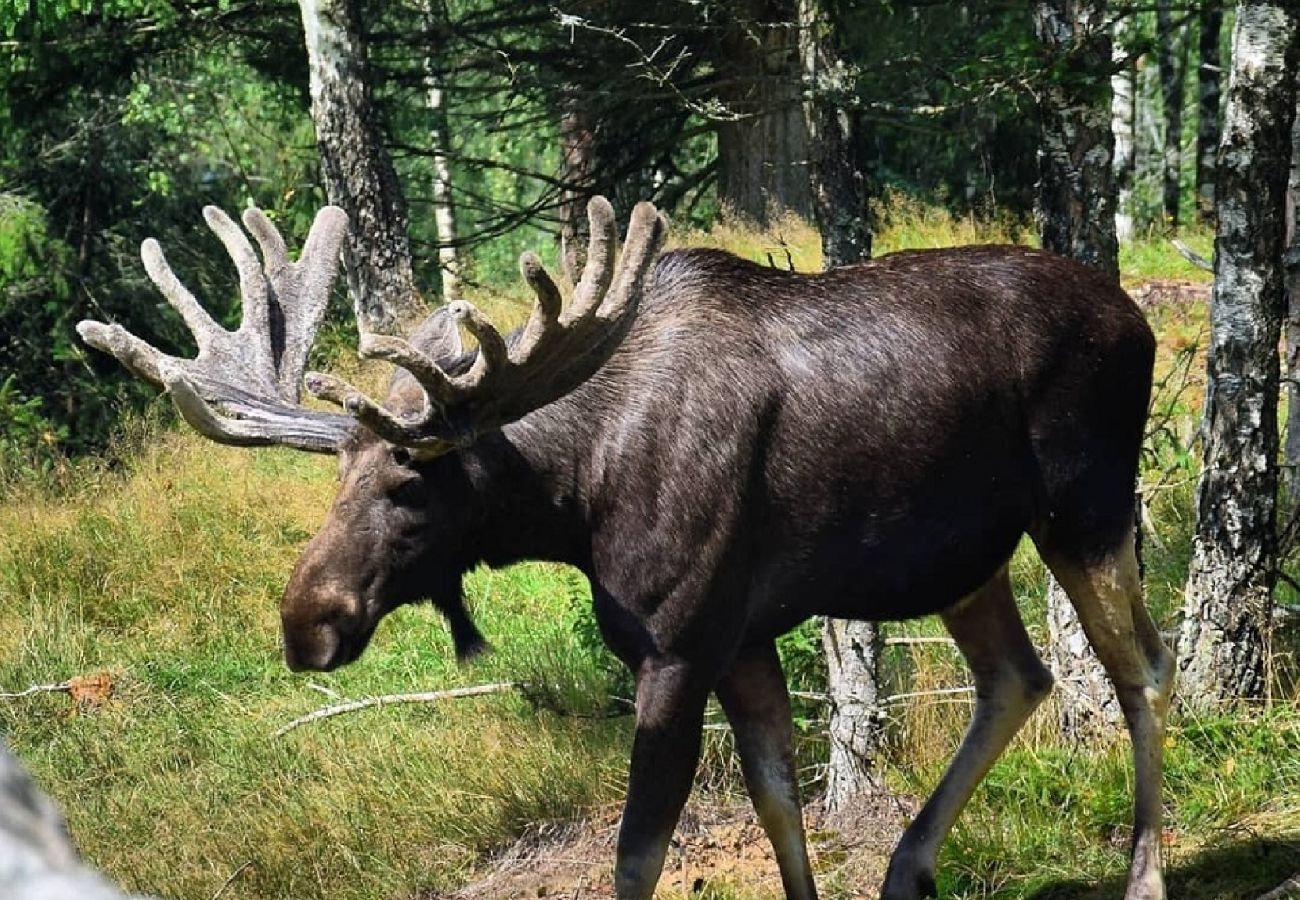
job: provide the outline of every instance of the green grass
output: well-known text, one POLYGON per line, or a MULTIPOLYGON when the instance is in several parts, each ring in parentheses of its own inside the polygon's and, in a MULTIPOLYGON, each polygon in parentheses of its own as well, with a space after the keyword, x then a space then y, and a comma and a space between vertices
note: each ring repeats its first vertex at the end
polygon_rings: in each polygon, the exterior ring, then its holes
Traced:
POLYGON ((330 700, 311 685, 351 698, 506 679, 549 685, 548 710, 602 702, 609 686, 600 660, 581 648, 574 626, 583 588, 569 573, 548 565, 472 574, 467 589, 481 625, 499 651, 467 669, 455 666, 444 623, 430 608, 403 609, 383 625, 364 664, 307 679, 287 673, 277 652, 277 597, 294 558, 327 504, 333 481, 333 462, 280 451, 245 453, 212 448, 186 436, 166 435, 123 476, 100 474, 58 500, 13 495, 0 509, 5 540, 0 550, 0 685, 22 687, 105 670, 115 679, 114 697, 101 708, 76 710, 64 695, 39 695, 0 706, 0 725, 21 758, 64 808, 85 856, 129 887, 174 897, 210 897, 233 870, 251 861, 239 878, 240 897, 384 897, 419 887, 440 890, 458 881, 481 854, 536 820, 564 816, 616 797, 622 780, 626 723, 559 716, 513 694, 450 702, 438 707, 392 707, 319 722, 272 740, 274 728, 330 700))

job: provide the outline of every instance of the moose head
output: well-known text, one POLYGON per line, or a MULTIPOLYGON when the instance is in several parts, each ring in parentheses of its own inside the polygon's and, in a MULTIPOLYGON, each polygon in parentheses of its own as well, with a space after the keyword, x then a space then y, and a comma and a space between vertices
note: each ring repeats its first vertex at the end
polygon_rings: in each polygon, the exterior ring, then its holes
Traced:
POLYGON ((240 326, 232 333, 215 322, 174 274, 156 241, 146 239, 141 250, 147 273, 190 329, 200 350, 194 360, 167 355, 116 325, 85 320, 77 329, 86 342, 117 357, 131 372, 166 389, 186 422, 214 442, 241 446, 280 445, 339 456, 339 489, 325 523, 303 553, 288 582, 281 608, 286 663, 292 670, 329 670, 358 658, 384 614, 405 603, 430 598, 448 619, 458 657, 472 656, 486 646, 460 599, 460 574, 477 559, 464 545, 476 510, 462 469, 440 464, 441 457, 569 393, 605 363, 626 330, 641 298, 644 281, 666 233, 666 223, 648 202, 636 207, 616 266, 614 212, 600 196, 589 204, 590 236, 586 266, 567 306, 537 255, 521 255, 520 273, 538 298, 525 328, 506 339, 474 305, 461 300, 439 308, 405 338, 361 334, 359 355, 399 366, 382 404, 328 373, 303 373, 314 337, 323 319, 347 223, 342 209, 327 206, 318 213, 298 261, 291 262, 282 236, 261 209, 249 208, 242 219, 263 253, 260 261, 244 232, 221 210, 208 206, 203 214, 236 265, 243 302, 240 326), (301 384, 313 394, 342 408, 344 413, 321 412, 300 405, 301 384), (459 336, 461 325, 477 339, 477 350, 467 354, 459 336))

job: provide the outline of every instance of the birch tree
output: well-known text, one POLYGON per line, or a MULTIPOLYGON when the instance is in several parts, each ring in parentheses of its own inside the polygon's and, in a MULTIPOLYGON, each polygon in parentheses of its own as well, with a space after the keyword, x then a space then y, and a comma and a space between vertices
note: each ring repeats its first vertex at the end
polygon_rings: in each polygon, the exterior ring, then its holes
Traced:
POLYGON ((1160 0, 1157 4, 1157 50, 1164 124, 1163 137, 1163 170, 1162 207, 1166 224, 1175 229, 1179 226, 1180 182, 1184 87, 1184 75, 1186 64, 1186 27, 1180 22, 1175 22, 1170 0, 1160 0))
POLYGON ((1134 24, 1131 16, 1118 18, 1113 29, 1112 59, 1115 67, 1111 79, 1112 98, 1111 107, 1111 127, 1114 143, 1113 167, 1116 190, 1115 232, 1118 244, 1130 241, 1134 233, 1133 196, 1136 157, 1135 148, 1135 87, 1136 61, 1131 54, 1131 41, 1134 24))
POLYGON ((1287 386, 1288 408, 1285 442, 1286 481, 1290 503, 1293 509, 1300 503, 1300 105, 1298 105, 1292 128, 1292 156, 1286 203, 1286 250, 1284 258, 1284 274, 1287 305, 1285 374, 1287 386))
MULTIPOLYGON (((1111 93, 1107 72, 1111 61, 1111 42, 1105 26, 1104 0, 1037 0, 1034 9, 1036 34, 1054 74, 1040 96, 1040 115, 1042 122, 1037 210, 1043 247, 1086 262, 1119 279, 1115 208, 1115 180, 1112 166, 1111 93)), ((1060 585, 1049 575, 1047 606, 1051 646, 1048 660, 1057 682, 1061 724, 1067 734, 1083 736, 1121 721, 1118 707, 1103 668, 1090 647, 1071 603, 1060 585)))
POLYGON ((406 202, 391 160, 381 138, 371 95, 366 47, 356 0, 299 0, 309 64, 311 106, 328 200, 349 213, 349 232, 343 249, 348 285, 359 325, 373 332, 392 333, 419 316, 423 306, 415 286, 410 251, 406 202))
POLYGON ((1215 158, 1220 137, 1220 101, 1221 65, 1219 45, 1223 16, 1223 7, 1220 0, 1203 0, 1199 14, 1199 57, 1197 73, 1198 98, 1196 160, 1196 213, 1198 221, 1207 222, 1212 221, 1215 201, 1215 158))
MULTIPOLYGON (((452 191, 450 159, 450 131, 445 97, 446 91, 430 48, 425 59, 426 90, 429 119, 432 180, 431 204, 438 247, 438 256, 443 302, 449 302, 459 297, 459 268, 455 206, 452 191)), ((447 20, 446 10, 441 0, 424 0, 423 15, 427 31, 433 35, 437 26, 447 20)))
POLYGON ((1277 408, 1279 385, 1278 343, 1284 314, 1283 259, 1286 181, 1292 154, 1291 128, 1295 109, 1297 11, 1294 2, 1239 2, 1232 44, 1232 61, 1217 172, 1217 220, 1207 388, 1202 432, 1204 463, 1197 494, 1197 520, 1179 649, 1181 695, 1186 703, 1205 709, 1224 699, 1260 696, 1265 689, 1265 664, 1277 565, 1276 505, 1278 482, 1277 408))

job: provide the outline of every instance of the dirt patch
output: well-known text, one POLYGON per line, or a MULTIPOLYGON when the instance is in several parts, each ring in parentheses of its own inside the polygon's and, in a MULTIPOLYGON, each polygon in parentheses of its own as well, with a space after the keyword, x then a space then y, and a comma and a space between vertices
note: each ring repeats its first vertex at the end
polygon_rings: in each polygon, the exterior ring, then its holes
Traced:
MULTIPOLYGON (((449 895, 420 894, 416 900, 595 900, 613 896, 612 874, 619 810, 610 809, 575 822, 541 824, 528 829, 515 844, 492 858, 476 881, 449 895)), ((781 898, 781 883, 771 848, 751 808, 740 800, 694 801, 685 809, 671 844, 656 896, 676 898, 707 894, 711 888, 723 887, 746 898, 781 898)), ((848 898, 875 897, 895 841, 918 804, 909 799, 881 795, 864 799, 858 806, 832 820, 814 805, 805 811, 810 853, 817 879, 826 893, 848 898)))

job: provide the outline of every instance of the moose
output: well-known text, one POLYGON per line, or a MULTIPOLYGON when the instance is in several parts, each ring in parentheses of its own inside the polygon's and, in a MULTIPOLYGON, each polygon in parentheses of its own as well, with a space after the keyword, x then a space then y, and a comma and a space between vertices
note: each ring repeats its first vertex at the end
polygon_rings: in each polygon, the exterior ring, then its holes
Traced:
POLYGON ((937 850, 980 780, 1052 686, 1013 601, 1007 562, 1026 533, 1066 591, 1115 687, 1131 737, 1135 768, 1135 821, 1127 900, 1161 899, 1162 752, 1174 663, 1143 603, 1134 546, 1134 488, 1153 369, 1154 339, 1138 308, 1116 284, 1082 264, 1030 248, 990 246, 903 252, 810 276, 759 266, 716 250, 660 252, 667 223, 648 202, 634 208, 619 255, 611 204, 592 199, 587 261, 568 303, 535 254, 524 253, 519 266, 537 301, 526 326, 504 336, 469 302, 448 303, 405 337, 361 334, 359 355, 396 364, 383 403, 335 377, 303 371, 336 271, 347 215, 332 206, 320 211, 296 263, 268 217, 252 207, 242 217, 262 256, 234 221, 212 206, 203 213, 237 268, 244 306, 238 330, 220 328, 174 274, 154 240, 141 248, 148 274, 195 334, 197 359, 170 357, 116 325, 82 321, 81 336, 169 393, 183 418, 207 438, 231 445, 283 445, 340 457, 339 490, 322 528, 307 545, 289 580, 281 606, 285 660, 292 670, 329 670, 358 659, 386 612, 428 598, 449 618, 458 655, 473 654, 483 643, 460 597, 461 575, 473 567, 540 558, 575 565, 591 582, 595 618, 608 645, 635 675, 635 724, 627 796, 616 847, 615 888, 619 900, 650 899, 697 766, 706 698, 715 693, 733 729, 745 780, 791 900, 815 899, 793 764, 789 697, 773 639, 811 616, 890 621, 938 613, 972 669, 977 698, 969 730, 936 790, 904 832, 889 864, 881 898, 910 900, 934 893, 937 850), (300 385, 342 409, 338 413, 302 407, 300 385), (477 346, 462 346, 462 325, 477 346))

